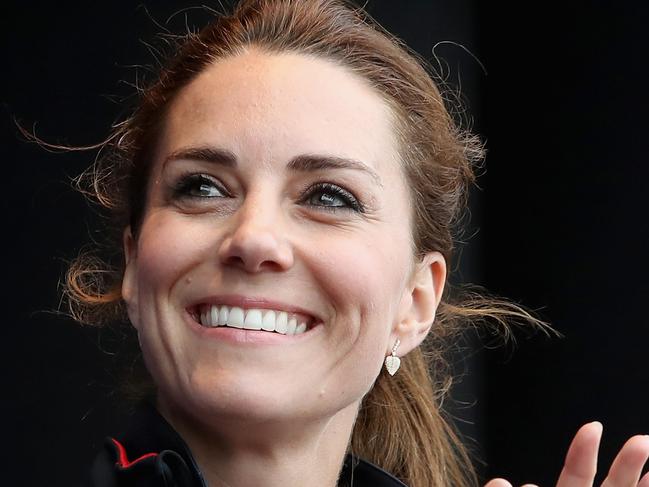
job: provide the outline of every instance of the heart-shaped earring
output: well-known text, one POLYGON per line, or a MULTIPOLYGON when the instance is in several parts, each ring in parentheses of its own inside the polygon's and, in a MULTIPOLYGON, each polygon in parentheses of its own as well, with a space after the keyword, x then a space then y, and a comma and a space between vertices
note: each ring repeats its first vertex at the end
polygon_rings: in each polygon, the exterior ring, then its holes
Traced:
POLYGON ((396 354, 397 349, 400 345, 400 341, 398 338, 392 350, 391 355, 386 357, 385 362, 385 367, 388 372, 392 377, 396 373, 399 368, 401 363, 400 359, 396 354))

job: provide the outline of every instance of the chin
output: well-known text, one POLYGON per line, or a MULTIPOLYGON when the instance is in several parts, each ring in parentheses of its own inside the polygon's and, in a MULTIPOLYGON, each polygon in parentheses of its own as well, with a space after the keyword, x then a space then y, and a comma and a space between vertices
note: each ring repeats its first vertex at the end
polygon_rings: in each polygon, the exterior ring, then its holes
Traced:
POLYGON ((222 421, 243 421, 247 423, 283 421, 298 419, 303 411, 309 411, 311 415, 316 405, 309 401, 300 391, 306 389, 295 382, 290 382, 274 380, 266 374, 261 378, 259 373, 253 374, 218 372, 211 371, 203 373, 195 371, 185 388, 174 385, 159 389, 165 401, 170 401, 177 409, 203 423, 217 424, 222 421))

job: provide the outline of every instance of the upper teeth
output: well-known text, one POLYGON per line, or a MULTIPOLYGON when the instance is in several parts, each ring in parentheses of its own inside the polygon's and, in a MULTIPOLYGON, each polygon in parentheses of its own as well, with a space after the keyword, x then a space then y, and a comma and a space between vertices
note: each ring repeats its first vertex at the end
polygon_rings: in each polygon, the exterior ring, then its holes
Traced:
POLYGON ((291 335, 304 333, 307 328, 307 323, 299 316, 282 311, 263 309, 243 309, 239 307, 232 307, 224 305, 206 305, 201 307, 199 319, 201 325, 209 327, 224 326, 254 330, 274 331, 283 334, 291 335))

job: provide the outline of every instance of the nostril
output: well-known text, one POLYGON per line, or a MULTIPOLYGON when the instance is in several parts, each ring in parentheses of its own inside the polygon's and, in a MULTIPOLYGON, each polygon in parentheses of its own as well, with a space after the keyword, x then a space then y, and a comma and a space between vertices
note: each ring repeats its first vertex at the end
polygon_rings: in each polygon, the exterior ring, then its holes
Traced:
POLYGON ((238 256, 231 256, 223 263, 226 265, 243 269, 248 272, 272 271, 277 272, 283 270, 283 266, 272 260, 246 260, 238 256))
POLYGON ((239 256, 233 255, 234 256, 230 256, 223 260, 223 263, 227 265, 239 267, 245 267, 245 263, 243 259, 239 256))
POLYGON ((276 272, 288 269, 293 265, 293 254, 291 246, 286 239, 270 231, 244 231, 240 228, 235 234, 224 240, 219 250, 219 257, 223 265, 238 267, 244 269, 248 272, 272 271, 276 272))

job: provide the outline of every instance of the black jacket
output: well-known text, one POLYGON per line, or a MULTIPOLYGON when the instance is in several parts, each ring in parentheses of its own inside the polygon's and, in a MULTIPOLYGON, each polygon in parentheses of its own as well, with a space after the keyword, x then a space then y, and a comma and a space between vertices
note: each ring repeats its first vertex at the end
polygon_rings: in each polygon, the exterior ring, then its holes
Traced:
MULTIPOLYGON (((85 487, 207 487, 206 481, 203 477, 188 447, 181 437, 150 403, 143 403, 132 418, 124 434, 116 438, 107 438, 103 448, 94 461, 85 487)), ((376 466, 347 454, 339 482, 339 487, 407 487, 402 482, 376 466)))

